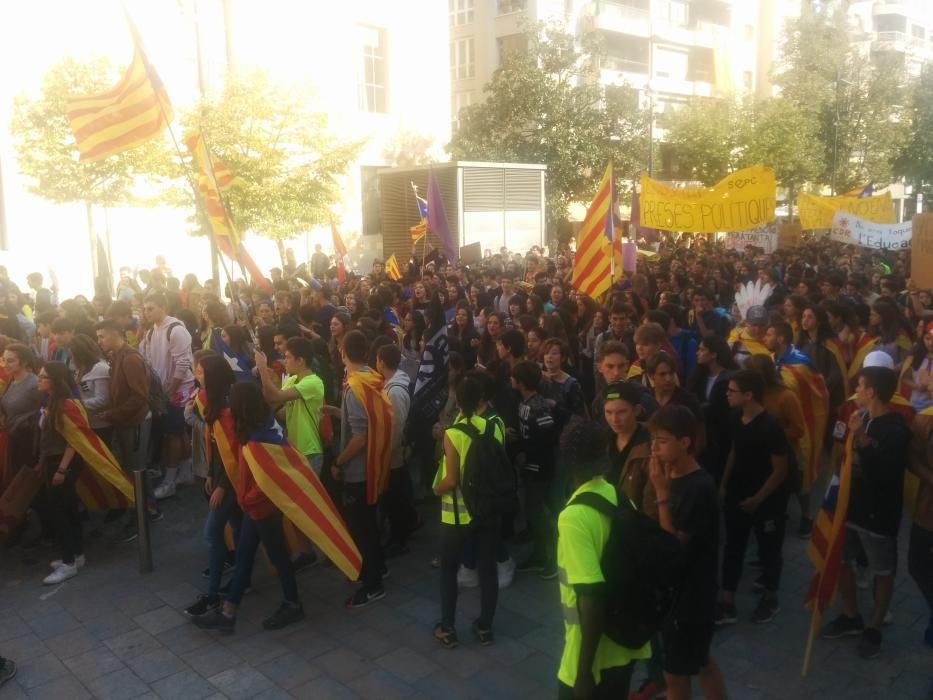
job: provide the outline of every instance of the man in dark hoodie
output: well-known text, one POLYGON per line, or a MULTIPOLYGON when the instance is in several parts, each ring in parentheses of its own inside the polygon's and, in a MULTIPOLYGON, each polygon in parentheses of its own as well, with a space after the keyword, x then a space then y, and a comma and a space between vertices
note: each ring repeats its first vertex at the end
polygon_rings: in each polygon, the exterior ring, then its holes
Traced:
POLYGON ((853 435, 853 452, 850 502, 848 509, 839 585, 844 612, 824 629, 823 638, 833 638, 861 635, 858 652, 865 660, 879 655, 882 640, 881 627, 892 598, 897 560, 897 537, 903 509, 904 470, 908 463, 912 433, 902 416, 890 409, 890 401, 897 387, 897 376, 894 370, 883 367, 862 368, 854 397, 860 409, 849 418, 849 428, 853 435), (858 609, 854 564, 860 549, 865 552, 874 577, 874 606, 870 616, 864 621, 858 609))

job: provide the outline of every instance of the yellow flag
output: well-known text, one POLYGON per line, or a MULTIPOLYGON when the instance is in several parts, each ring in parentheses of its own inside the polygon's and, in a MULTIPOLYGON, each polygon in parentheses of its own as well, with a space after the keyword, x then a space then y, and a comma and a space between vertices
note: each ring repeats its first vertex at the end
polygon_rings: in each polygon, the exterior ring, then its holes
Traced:
POLYGON ((890 193, 886 192, 880 195, 859 198, 848 196, 824 197, 802 193, 798 196, 797 203, 802 229, 825 229, 832 228, 834 214, 838 211, 845 211, 875 223, 896 223, 894 208, 890 193))

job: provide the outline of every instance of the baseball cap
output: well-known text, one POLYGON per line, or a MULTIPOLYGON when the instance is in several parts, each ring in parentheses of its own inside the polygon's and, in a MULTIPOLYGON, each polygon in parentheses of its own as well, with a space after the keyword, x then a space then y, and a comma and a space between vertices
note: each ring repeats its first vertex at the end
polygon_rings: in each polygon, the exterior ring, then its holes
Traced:
POLYGON ((756 305, 749 308, 746 315, 746 322, 751 325, 762 326, 767 325, 769 321, 769 315, 767 310, 764 306, 756 305))
POLYGON ((878 367, 894 370, 893 358, 887 353, 883 351, 878 350, 868 353, 863 364, 863 368, 878 367))

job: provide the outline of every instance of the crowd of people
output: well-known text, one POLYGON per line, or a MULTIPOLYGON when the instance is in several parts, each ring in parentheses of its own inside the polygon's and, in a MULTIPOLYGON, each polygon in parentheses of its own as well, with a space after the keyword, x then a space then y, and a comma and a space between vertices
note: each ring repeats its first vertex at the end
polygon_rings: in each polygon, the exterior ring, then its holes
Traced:
POLYGON ((823 637, 860 636, 858 652, 865 659, 878 655, 892 597, 903 511, 911 511, 908 569, 932 611, 923 642, 933 644, 933 296, 909 283, 909 251, 879 252, 813 239, 794 249, 731 251, 703 236, 665 236, 635 272, 621 273, 604 299, 590 299, 572 288, 572 252, 487 253, 480 264, 459 267, 437 254, 401 264, 400 279, 389 279, 380 260, 366 273, 343 275, 319 248, 306 266, 290 262, 258 285, 201 283, 191 274, 178 280, 161 260, 153 270, 123 271, 114 296, 62 300, 33 272, 25 293, 0 269, 3 366, 0 422, 4 435, 4 485, 25 467, 40 470, 45 480, 28 513, 61 549, 45 584, 66 582, 87 565, 81 534, 86 511, 102 507, 127 543, 137 537, 135 513, 124 502, 89 498, 81 474, 101 470, 85 442, 127 471, 148 470, 147 507, 153 522, 163 517, 158 504, 185 488, 204 491, 207 590, 184 611, 198 627, 232 633, 260 542, 275 567, 284 600, 262 626, 276 630, 304 617, 295 573, 318 562, 325 548, 290 535, 278 496, 247 466, 250 445, 289 444, 335 506, 360 555, 359 585, 345 605, 363 607, 387 596, 388 561, 403 565, 410 541, 430 517, 440 519, 434 564, 439 570, 439 621, 432 634, 444 648, 460 644, 455 622, 459 588, 479 587, 481 610, 470 631, 481 645, 493 645, 497 594, 519 574, 558 580, 567 637, 558 672, 560 697, 627 698, 636 661, 644 660, 648 677, 631 698, 689 698, 695 676, 707 698, 726 698, 726 682, 709 650, 715 627, 744 621, 768 625, 778 613, 788 513, 800 511, 793 529, 802 540, 812 536, 824 486, 852 446, 851 488, 839 585, 843 611, 823 629, 823 637), (604 634, 608 585, 602 565, 613 522, 590 504, 594 495, 619 509, 622 498, 681 544, 687 584, 651 640, 633 649, 604 634), (740 615, 735 602, 750 535, 757 541, 759 603, 740 615), (872 588, 874 608, 863 618, 855 596, 859 585, 872 588))

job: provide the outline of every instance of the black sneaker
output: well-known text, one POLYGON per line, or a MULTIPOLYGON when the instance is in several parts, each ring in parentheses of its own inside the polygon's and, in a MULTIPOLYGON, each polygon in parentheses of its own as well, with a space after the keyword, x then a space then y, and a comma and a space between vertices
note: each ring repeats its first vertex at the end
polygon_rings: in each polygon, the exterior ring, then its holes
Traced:
POLYGON ((736 624, 737 620, 737 611, 735 605, 721 601, 717 605, 717 613, 715 621, 715 626, 720 626, 736 624))
POLYGON ((304 613, 302 605, 298 603, 283 602, 272 616, 262 621, 262 627, 266 630, 277 630, 304 619, 304 613))
POLYGON ((236 617, 225 615, 219 608, 203 615, 192 618, 192 622, 199 628, 207 630, 216 630, 228 635, 235 631, 236 617))
POLYGON ((858 653, 861 658, 866 660, 876 658, 880 653, 882 639, 882 635, 880 630, 872 628, 865 628, 858 645, 858 653))
POLYGON ((119 537, 119 541, 122 543, 130 543, 138 539, 139 533, 135 520, 127 523, 124 527, 119 537))
POLYGON ((775 596, 763 595, 760 599, 751 617, 752 622, 759 624, 763 624, 771 622, 780 610, 777 598, 775 596))
POLYGON ((11 659, 3 659, 0 662, 0 686, 2 686, 16 675, 17 671, 17 665, 11 659))
POLYGON ((149 511, 149 517, 150 523, 158 522, 164 518, 164 513, 160 509, 156 508, 149 511))
POLYGON ((864 624, 861 616, 849 617, 841 613, 837 618, 824 628, 821 634, 822 638, 827 639, 836 639, 849 636, 858 636, 862 634, 864 630, 864 624))
POLYGON ((363 607, 369 604, 385 597, 385 592, 384 588, 380 588, 372 592, 368 592, 361 586, 351 597, 347 599, 345 606, 349 608, 356 608, 363 607))
POLYGON ((522 562, 516 567, 516 571, 524 573, 529 572, 535 572, 535 573, 543 571, 545 567, 542 561, 534 557, 530 557, 522 562))
POLYGON ((320 560, 316 552, 301 552, 292 562, 294 570, 296 574, 309 569, 320 563, 320 560))
POLYGON ((479 642, 481 646, 489 646, 493 645, 495 641, 493 632, 491 628, 487 629, 482 629, 479 625, 478 619, 471 625, 471 630, 479 642))
POLYGON ((184 614, 190 617, 195 617, 203 615, 216 610, 220 607, 223 601, 222 596, 215 594, 203 594, 198 596, 197 601, 183 610, 184 614))
POLYGON ((433 629, 433 635, 445 648, 452 649, 458 646, 458 639, 455 630, 453 629, 444 628, 439 622, 433 629))
POLYGON ((814 522, 812 518, 805 517, 801 517, 798 529, 798 538, 805 540, 810 538, 814 522))

